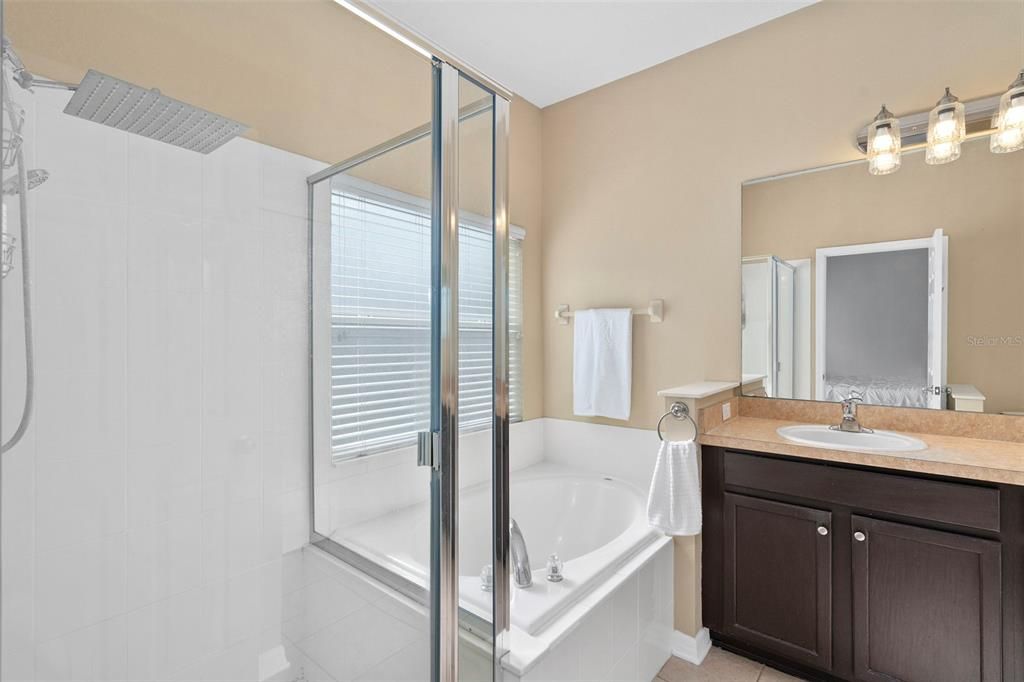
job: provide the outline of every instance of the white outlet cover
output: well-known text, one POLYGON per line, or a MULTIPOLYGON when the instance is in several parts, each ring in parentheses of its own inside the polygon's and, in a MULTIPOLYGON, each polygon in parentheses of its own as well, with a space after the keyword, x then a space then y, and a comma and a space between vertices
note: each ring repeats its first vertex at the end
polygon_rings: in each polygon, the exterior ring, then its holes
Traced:
POLYGON ((731 402, 726 402, 722 404, 722 417, 723 421, 727 420, 731 418, 731 402))

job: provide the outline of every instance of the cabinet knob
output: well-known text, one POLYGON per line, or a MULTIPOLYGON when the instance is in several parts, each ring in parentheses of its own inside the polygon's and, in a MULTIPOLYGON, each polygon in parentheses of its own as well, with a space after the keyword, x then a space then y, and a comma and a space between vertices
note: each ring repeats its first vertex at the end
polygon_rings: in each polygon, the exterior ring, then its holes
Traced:
POLYGON ((828 528, 827 527, 823 525, 819 525, 817 528, 817 533, 822 536, 827 536, 829 532, 828 528))
POLYGON ((857 530, 854 534, 854 539, 859 542, 862 542, 866 540, 866 535, 862 532, 857 530))

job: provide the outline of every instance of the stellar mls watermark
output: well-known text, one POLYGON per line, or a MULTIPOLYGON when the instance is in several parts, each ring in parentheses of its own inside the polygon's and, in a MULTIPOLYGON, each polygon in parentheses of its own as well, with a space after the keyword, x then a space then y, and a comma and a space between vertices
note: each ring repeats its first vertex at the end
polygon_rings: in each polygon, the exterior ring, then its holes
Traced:
POLYGON ((1024 335, 969 335, 966 337, 968 346, 973 347, 1017 347, 1024 346, 1024 335))

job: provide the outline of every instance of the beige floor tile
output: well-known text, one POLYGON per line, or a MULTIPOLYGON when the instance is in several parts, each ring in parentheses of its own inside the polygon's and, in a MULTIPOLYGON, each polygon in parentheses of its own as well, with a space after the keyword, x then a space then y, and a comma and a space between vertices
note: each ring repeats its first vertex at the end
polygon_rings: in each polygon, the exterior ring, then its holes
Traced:
POLYGON ((795 677, 774 669, 768 666, 764 666, 758 679, 758 682, 799 682, 802 678, 795 677))
POLYGON ((670 658, 657 676, 664 682, 757 682, 763 666, 759 663, 750 660, 725 651, 713 646, 704 661, 699 667, 675 657, 670 658))

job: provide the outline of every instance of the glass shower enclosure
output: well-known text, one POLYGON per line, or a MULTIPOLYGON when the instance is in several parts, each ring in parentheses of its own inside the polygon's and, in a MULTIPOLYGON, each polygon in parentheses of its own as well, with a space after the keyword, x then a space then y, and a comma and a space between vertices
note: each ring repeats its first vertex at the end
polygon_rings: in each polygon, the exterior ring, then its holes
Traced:
POLYGON ((506 561, 508 449, 508 232, 505 189, 508 101, 438 59, 433 64, 435 120, 310 177, 312 329, 313 480, 312 543, 359 568, 429 609, 431 640, 429 655, 436 679, 455 679, 455 662, 461 662, 462 679, 479 679, 481 670, 494 672, 508 620, 508 570, 506 561))
POLYGON ((361 2, 2 0, 2 257, 0 263, 0 680, 204 680, 282 682, 354 679, 494 680, 508 630, 508 92, 361 2))
POLYGON ((767 396, 779 398, 795 398, 795 295, 796 275, 794 266, 774 256, 742 258, 741 322, 742 326, 742 372, 745 383, 761 379, 767 396))

